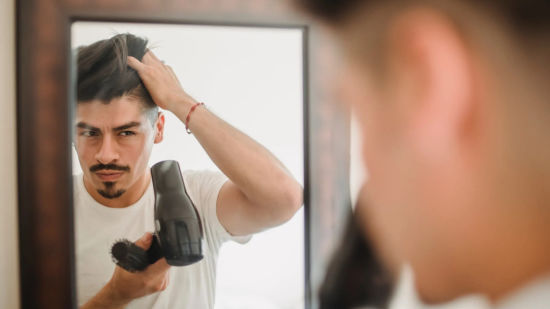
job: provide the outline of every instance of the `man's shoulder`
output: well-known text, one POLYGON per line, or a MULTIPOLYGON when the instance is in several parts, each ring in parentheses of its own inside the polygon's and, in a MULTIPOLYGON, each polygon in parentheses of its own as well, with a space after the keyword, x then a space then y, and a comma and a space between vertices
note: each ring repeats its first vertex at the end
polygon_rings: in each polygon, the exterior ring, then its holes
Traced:
POLYGON ((211 212, 211 209, 215 209, 218 195, 221 188, 228 178, 222 173, 218 171, 206 170, 183 170, 182 174, 186 191, 195 205, 201 213, 206 212, 211 212))
POLYGON ((199 187, 203 189, 206 187, 217 186, 220 182, 224 182, 228 179, 224 174, 218 171, 208 170, 182 170, 182 174, 186 187, 190 187, 192 188, 199 187))
POLYGON ((73 174, 72 177, 73 193, 75 194, 80 191, 84 188, 83 183, 83 174, 81 173, 77 174, 73 174))
POLYGON ((219 171, 206 169, 195 170, 197 169, 185 169, 181 171, 182 175, 186 176, 198 176, 207 177, 219 175, 223 175, 224 174, 219 171))

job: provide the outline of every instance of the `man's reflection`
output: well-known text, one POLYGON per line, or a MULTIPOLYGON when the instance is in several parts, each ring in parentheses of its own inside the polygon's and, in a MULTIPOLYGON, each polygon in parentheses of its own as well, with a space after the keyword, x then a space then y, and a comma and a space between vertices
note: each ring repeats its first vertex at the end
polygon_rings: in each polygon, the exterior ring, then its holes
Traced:
POLYGON ((129 34, 122 34, 78 49, 78 100, 75 123, 75 146, 83 173, 74 178, 78 303, 84 308, 213 308, 217 255, 222 242, 232 240, 243 243, 249 240, 251 234, 282 224, 292 217, 302 204, 302 188, 281 163, 266 149, 216 116, 184 91, 172 70, 147 49, 147 41, 129 34), (188 267, 171 268, 163 258, 142 272, 130 273, 114 265, 109 256, 109 249, 113 242, 122 238, 137 239, 136 244, 146 250, 151 244, 152 238, 148 232, 153 231, 154 195, 148 163, 153 145, 163 140, 165 118, 159 107, 175 114, 199 142, 223 174, 204 171, 182 171, 187 191, 197 208, 201 218, 205 236, 203 247, 205 259, 188 267))

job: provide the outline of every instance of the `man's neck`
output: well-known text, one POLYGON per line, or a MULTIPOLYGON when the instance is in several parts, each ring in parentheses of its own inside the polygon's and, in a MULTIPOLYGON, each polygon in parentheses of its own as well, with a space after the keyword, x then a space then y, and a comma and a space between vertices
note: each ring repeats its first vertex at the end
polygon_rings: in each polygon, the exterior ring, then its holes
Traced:
POLYGON ((107 207, 114 208, 124 208, 134 204, 144 195, 151 181, 151 176, 150 169, 147 169, 143 176, 141 177, 119 197, 111 199, 103 197, 84 177, 84 186, 86 190, 92 197, 96 201, 102 205, 107 207))
POLYGON ((502 233, 501 237, 487 244, 486 251, 479 250, 476 254, 480 256, 477 264, 483 267, 474 270, 470 277, 475 281, 472 285, 476 287, 475 291, 487 295, 492 302, 497 302, 516 292, 526 285, 533 281, 550 274, 550 254, 549 241, 550 229, 536 228, 536 221, 547 221, 548 216, 541 215, 541 220, 521 220, 526 223, 515 225, 507 223, 508 231, 503 228, 494 228, 502 233))

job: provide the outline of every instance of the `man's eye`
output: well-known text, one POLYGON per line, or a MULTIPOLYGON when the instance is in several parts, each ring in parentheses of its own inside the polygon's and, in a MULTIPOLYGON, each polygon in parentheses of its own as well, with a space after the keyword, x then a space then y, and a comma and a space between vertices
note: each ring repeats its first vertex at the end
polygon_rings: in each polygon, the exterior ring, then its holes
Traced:
POLYGON ((135 135, 135 132, 131 131, 123 131, 118 134, 121 136, 130 136, 135 135))
POLYGON ((82 131, 81 134, 81 136, 89 137, 93 137, 98 135, 97 132, 93 131, 82 131))

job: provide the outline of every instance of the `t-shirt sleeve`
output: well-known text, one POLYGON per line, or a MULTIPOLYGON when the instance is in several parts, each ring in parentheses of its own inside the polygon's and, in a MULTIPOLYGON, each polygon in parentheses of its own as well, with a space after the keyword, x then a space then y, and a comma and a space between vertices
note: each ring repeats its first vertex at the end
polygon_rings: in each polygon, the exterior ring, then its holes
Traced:
POLYGON ((216 247, 220 247, 223 242, 230 240, 243 244, 250 240, 251 235, 243 236, 233 236, 224 228, 218 218, 216 210, 217 200, 220 189, 228 179, 225 175, 219 172, 209 171, 183 171, 182 173, 187 192, 189 195, 201 217, 202 224, 208 241, 212 241, 216 247))

